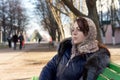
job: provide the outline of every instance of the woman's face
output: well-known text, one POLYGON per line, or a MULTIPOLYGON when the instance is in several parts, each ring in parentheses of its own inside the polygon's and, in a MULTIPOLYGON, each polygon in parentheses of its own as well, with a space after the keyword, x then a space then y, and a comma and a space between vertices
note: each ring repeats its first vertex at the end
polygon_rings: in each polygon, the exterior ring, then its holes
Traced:
POLYGON ((85 36, 81 30, 80 32, 80 28, 78 26, 77 22, 75 22, 72 29, 72 39, 74 44, 78 44, 84 41, 86 37, 85 36))

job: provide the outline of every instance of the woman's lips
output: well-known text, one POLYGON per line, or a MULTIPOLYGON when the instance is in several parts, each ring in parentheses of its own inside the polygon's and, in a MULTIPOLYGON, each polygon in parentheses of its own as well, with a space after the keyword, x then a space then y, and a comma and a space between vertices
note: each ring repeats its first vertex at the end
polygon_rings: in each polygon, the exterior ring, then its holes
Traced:
POLYGON ((76 38, 78 37, 73 37, 74 40, 78 39, 76 38))

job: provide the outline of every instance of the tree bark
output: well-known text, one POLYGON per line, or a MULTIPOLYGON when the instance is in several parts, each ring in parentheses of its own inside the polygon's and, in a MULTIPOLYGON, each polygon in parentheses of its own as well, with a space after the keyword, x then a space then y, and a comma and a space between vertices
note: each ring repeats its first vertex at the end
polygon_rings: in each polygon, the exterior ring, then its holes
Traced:
POLYGON ((79 10, 75 8, 73 4, 68 0, 62 0, 65 5, 77 16, 87 16, 83 14, 79 11, 79 10))
POLYGON ((86 0, 86 4, 88 9, 88 17, 92 19, 96 25, 97 31, 97 41, 98 39, 101 43, 102 42, 101 35, 100 36, 100 31, 99 18, 97 12, 96 4, 96 0, 86 0))
MULTIPOLYGON (((61 40, 65 38, 64 33, 63 27, 62 23, 60 19, 60 15, 59 11, 56 11, 54 7, 52 7, 49 3, 53 2, 51 1, 53 0, 50 0, 48 3, 52 12, 55 19, 59 27, 61 34, 61 40)), ((60 35, 59 34, 59 36, 60 36, 60 35)))

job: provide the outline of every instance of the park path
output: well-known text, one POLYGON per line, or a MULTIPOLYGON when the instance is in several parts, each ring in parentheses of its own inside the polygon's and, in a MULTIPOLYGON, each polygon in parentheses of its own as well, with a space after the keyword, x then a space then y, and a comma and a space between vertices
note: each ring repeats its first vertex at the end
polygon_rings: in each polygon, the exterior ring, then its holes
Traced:
MULTIPOLYGON (((34 43, 30 43, 28 44, 27 44, 23 50, 19 50, 17 47, 17 50, 15 50, 7 48, 3 49, 0 49, 0 80, 31 80, 32 76, 37 76, 39 75, 41 70, 46 63, 56 54, 56 49, 51 47, 50 49, 48 45, 49 44, 42 44, 34 43)), ((120 64, 120 47, 119 45, 117 46, 108 46, 109 49, 111 53, 112 57, 111 56, 112 61, 118 64, 120 64)))
POLYGON ((23 50, 19 50, 17 47, 17 50, 9 49, 10 48, 1 49, 0 52, 0 80, 31 80, 31 77, 35 75, 37 75, 38 76, 42 68, 47 62, 47 61, 51 59, 51 57, 55 55, 56 54, 56 50, 55 52, 54 48, 49 48, 47 44, 29 43, 31 44, 27 44, 23 50))

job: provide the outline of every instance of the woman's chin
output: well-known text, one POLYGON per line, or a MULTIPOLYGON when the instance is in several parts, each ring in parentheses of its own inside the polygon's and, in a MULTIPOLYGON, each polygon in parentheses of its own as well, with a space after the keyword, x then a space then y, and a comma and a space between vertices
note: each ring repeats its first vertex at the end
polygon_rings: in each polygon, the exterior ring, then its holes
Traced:
POLYGON ((78 42, 74 42, 74 44, 78 44, 78 42))

